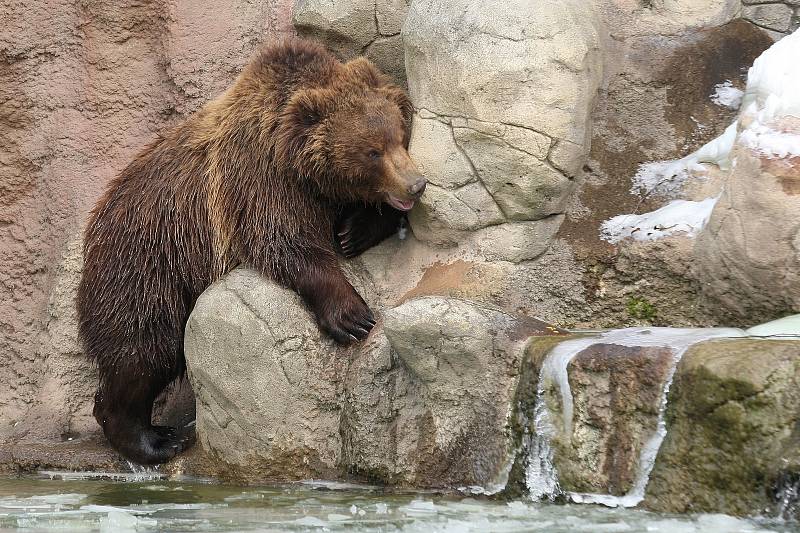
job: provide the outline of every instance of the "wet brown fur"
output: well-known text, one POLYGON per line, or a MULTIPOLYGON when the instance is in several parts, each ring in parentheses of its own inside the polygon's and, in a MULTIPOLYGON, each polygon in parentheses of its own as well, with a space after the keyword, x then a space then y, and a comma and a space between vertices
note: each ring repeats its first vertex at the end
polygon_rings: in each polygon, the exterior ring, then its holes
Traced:
POLYGON ((185 323, 197 298, 207 286, 239 264, 248 265, 281 284, 300 293, 324 329, 342 343, 364 337, 374 322, 369 309, 339 270, 334 229, 343 213, 351 213, 344 237, 367 247, 386 236, 400 215, 386 206, 376 209, 389 194, 408 200, 408 183, 418 175, 406 151, 411 109, 407 96, 363 58, 342 64, 318 44, 294 39, 267 47, 257 53, 229 90, 145 148, 113 181, 91 215, 85 235, 85 263, 77 299, 81 337, 88 355, 96 361, 101 375, 94 413, 113 446, 130 459, 142 463, 164 462, 187 445, 173 429, 151 426, 152 401, 169 383, 184 374, 183 339, 185 323), (358 219, 386 220, 381 234, 358 238, 358 219))

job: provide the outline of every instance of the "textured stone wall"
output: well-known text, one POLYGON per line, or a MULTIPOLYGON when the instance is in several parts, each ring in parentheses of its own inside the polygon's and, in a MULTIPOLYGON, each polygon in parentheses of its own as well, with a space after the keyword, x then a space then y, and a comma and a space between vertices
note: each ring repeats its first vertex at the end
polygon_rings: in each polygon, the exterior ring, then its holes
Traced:
POLYGON ((290 31, 291 0, 208 0, 133 2, 42 0, 27 2, 4 0, 0 1, 0 167, 0 385, 0 439, 42 435, 73 435, 94 426, 89 414, 92 375, 76 343, 73 296, 80 270, 80 235, 86 216, 106 184, 159 131, 189 114, 230 83, 252 51, 262 40, 290 31))

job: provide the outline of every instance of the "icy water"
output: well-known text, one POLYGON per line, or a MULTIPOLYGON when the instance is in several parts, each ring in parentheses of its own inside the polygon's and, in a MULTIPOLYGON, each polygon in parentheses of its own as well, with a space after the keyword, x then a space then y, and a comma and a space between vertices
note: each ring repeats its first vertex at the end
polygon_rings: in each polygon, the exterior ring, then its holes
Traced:
POLYGON ((85 531, 120 532, 205 532, 226 531, 298 532, 303 531, 407 532, 662 532, 666 533, 795 531, 794 525, 771 521, 738 519, 721 515, 667 516, 631 509, 613 509, 589 505, 562 505, 516 501, 502 502, 464 496, 446 496, 429 493, 388 493, 377 488, 319 482, 277 486, 249 487, 204 483, 197 480, 167 481, 157 479, 134 481, 112 481, 100 479, 62 479, 59 473, 52 480, 45 476, 24 478, 0 478, 0 532, 85 531))

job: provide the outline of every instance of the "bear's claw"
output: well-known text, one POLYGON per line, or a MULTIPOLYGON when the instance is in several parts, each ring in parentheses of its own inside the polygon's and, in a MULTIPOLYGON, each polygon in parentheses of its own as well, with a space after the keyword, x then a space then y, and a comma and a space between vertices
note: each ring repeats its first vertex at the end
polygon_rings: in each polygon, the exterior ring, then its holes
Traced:
POLYGON ((381 209, 371 206, 361 206, 347 210, 337 223, 335 231, 335 240, 341 254, 348 259, 354 258, 387 238, 398 230, 403 213, 385 204, 381 209))
POLYGON ((347 344, 361 340, 367 337, 376 323, 373 313, 358 295, 354 293, 354 298, 348 302, 339 302, 339 307, 335 313, 326 313, 320 317, 320 325, 335 341, 341 344, 347 344))

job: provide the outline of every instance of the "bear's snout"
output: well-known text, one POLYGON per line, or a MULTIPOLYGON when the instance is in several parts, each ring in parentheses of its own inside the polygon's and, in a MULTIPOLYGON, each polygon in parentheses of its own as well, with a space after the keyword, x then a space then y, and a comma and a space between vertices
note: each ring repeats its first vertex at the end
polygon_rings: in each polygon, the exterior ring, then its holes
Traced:
POLYGON ((427 181, 417 167, 406 150, 402 148, 398 148, 391 153, 389 159, 394 176, 396 194, 406 196, 410 199, 418 199, 423 193, 427 185, 427 181))
POLYGON ((425 189, 427 185, 427 180, 423 177, 420 176, 412 185, 410 185, 408 190, 410 195, 415 196, 413 197, 419 198, 423 194, 425 189))

